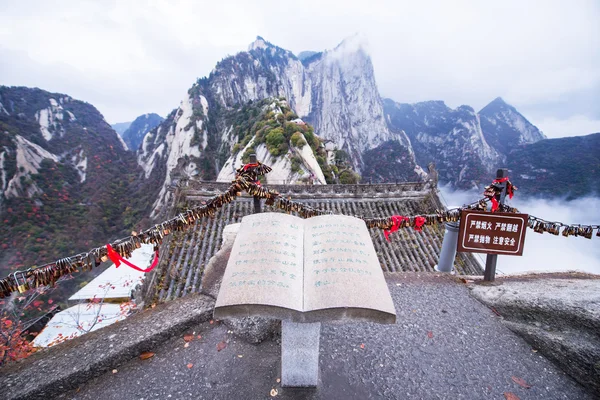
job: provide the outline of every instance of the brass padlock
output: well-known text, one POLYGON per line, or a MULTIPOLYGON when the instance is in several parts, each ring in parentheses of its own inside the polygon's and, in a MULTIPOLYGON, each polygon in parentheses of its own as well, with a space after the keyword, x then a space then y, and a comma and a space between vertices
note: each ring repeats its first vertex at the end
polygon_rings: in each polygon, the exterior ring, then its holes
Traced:
POLYGON ((17 289, 21 294, 27 292, 27 291, 29 288, 29 286, 26 280, 21 273, 22 283, 20 283, 18 278, 17 277, 17 272, 16 272, 12 275, 14 275, 14 279, 17 284, 17 289))

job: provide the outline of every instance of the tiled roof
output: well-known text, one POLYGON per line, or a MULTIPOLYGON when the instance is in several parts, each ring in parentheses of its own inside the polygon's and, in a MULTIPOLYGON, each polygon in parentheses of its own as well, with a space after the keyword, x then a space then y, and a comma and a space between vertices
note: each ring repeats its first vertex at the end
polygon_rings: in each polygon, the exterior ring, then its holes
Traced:
MULTIPOLYGON (((199 291, 204 267, 221 246, 223 228, 229 224, 241 222, 242 217, 253 213, 253 202, 251 197, 243 196, 222 207, 212 218, 204 217, 197 221, 194 227, 184 232, 174 232, 162 247, 161 260, 152 276, 146 278, 144 290, 145 298, 154 301, 166 301, 199 291)), ((369 217, 383 217, 393 215, 414 215, 432 213, 441 206, 438 197, 427 186, 420 183, 369 185, 269 186, 288 197, 331 212, 335 214, 358 215, 369 217)), ((371 236, 383 270, 387 272, 406 271, 433 271, 438 261, 444 233, 443 225, 427 226, 420 232, 409 229, 402 229, 391 234, 391 242, 387 242, 381 229, 370 229, 371 236)), ((229 184, 190 182, 185 189, 177 189, 176 202, 180 208, 192 207, 225 190, 229 184)), ((457 274, 474 275, 482 274, 482 269, 471 254, 458 254, 455 264, 457 274)), ((265 206, 263 201, 263 212, 278 212, 273 208, 265 206)), ((173 213, 181 211, 173 209, 173 213)))

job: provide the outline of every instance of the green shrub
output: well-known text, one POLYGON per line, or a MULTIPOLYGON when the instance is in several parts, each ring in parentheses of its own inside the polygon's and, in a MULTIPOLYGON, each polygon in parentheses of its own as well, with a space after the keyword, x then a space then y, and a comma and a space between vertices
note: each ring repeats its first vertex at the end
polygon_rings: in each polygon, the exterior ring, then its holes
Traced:
POLYGON ((301 170, 302 160, 299 156, 295 155, 291 158, 291 168, 292 172, 297 173, 299 173, 301 170))
POLYGON ((341 184, 357 184, 360 179, 360 177, 356 174, 349 170, 345 170, 341 172, 339 176, 339 180, 341 184))
POLYGON ((285 113, 285 117, 286 121, 290 121, 298 118, 298 115, 292 111, 290 110, 285 113))
POLYGON ((301 149, 305 144, 306 146, 306 140, 304 139, 304 135, 300 132, 295 132, 291 137, 291 141, 292 145, 296 147, 301 149))
POLYGON ((286 148, 285 151, 287 151, 287 146, 284 134, 282 128, 275 128, 270 130, 265 139, 266 144, 269 151, 273 156, 277 156, 281 154, 283 149, 284 144, 286 148))

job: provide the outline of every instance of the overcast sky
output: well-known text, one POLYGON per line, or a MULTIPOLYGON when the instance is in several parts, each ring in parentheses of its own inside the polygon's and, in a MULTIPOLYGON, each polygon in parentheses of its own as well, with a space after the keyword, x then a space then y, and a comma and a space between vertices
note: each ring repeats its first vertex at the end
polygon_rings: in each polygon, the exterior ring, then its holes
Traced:
POLYGON ((153 111, 163 116, 176 107, 196 78, 207 75, 220 59, 243 50, 259 35, 279 46, 294 51, 331 49, 346 37, 359 31, 367 37, 381 95, 402 102, 444 100, 451 108, 466 103, 478 110, 500 95, 552 138, 600 132, 600 2, 595 0, 549 1, 374 1, 190 1, 26 1, 0 0, 0 84, 32 86, 67 94, 95 105, 110 123, 130 121, 141 114, 153 111))

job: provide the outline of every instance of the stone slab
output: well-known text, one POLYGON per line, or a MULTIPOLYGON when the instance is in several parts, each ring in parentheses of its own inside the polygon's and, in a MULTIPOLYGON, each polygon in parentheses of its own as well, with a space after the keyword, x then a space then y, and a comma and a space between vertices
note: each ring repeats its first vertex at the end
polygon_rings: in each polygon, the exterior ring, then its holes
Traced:
POLYGON ((527 276, 518 276, 496 279, 496 286, 471 285, 471 294, 503 317, 505 325, 524 339, 548 358, 554 361, 567 373, 600 396, 600 277, 581 274, 558 274, 538 275, 534 274, 527 276))
POLYGON ((215 302, 205 295, 189 295, 184 298, 157 306, 138 313, 122 321, 44 350, 39 351, 23 361, 6 366, 0 370, 0 399, 5 400, 30 399, 50 399, 67 390, 76 388, 94 377, 110 371, 146 351, 153 351, 165 341, 181 333, 186 329, 211 318, 215 302))
POLYGON ((299 323, 288 321, 282 321, 281 360, 282 377, 281 382, 283 387, 316 387, 318 382, 319 372, 319 351, 321 323, 299 323))
POLYGON ((576 382, 504 325, 500 317, 471 296, 465 284, 448 274, 417 273, 387 274, 388 284, 398 315, 398 323, 391 325, 364 323, 343 324, 324 322, 321 328, 319 366, 319 385, 315 388, 281 387, 281 343, 276 339, 266 340, 257 345, 240 340, 223 324, 206 322, 190 329, 203 337, 184 349, 182 337, 174 338, 155 349, 156 355, 148 360, 134 359, 118 368, 116 375, 110 372, 93 379, 78 390, 66 393, 58 399, 79 400, 166 399, 247 400, 263 399, 284 400, 305 400, 432 399, 501 400, 510 392, 522 400, 590 400, 597 398, 576 382), (513 380, 513 376, 524 380, 531 388, 523 388, 513 380), (221 351, 223 341, 228 345, 221 351))

